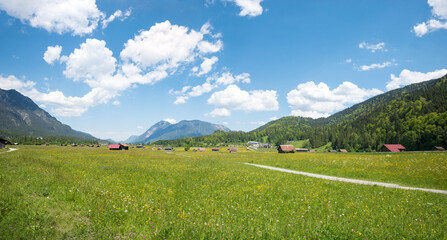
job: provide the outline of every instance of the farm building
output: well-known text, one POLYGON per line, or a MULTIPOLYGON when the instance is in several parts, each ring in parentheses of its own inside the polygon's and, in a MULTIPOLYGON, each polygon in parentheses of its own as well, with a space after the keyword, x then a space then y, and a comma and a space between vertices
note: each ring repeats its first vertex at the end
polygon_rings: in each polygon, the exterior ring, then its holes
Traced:
POLYGON ((235 147, 232 147, 228 148, 229 152, 232 153, 236 153, 237 152, 237 148, 235 147))
POLYGON ((221 149, 217 148, 212 148, 212 149, 213 152, 217 152, 221 149))
POLYGON ((259 144, 259 147, 257 148, 271 148, 271 144, 267 143, 268 144, 259 144))
POLYGON ((345 153, 349 152, 345 149, 341 149, 338 151, 345 153))
POLYGON ((142 145, 137 145, 136 148, 146 148, 142 145))
POLYGON ((306 148, 296 148, 295 151, 298 152, 307 152, 310 151, 306 148))
POLYGON ((315 153, 317 151, 315 150, 309 150, 310 153, 315 153))
POLYGON ((437 146, 432 149, 435 151, 445 151, 445 149, 444 148, 440 146, 437 146))
POLYGON ((172 147, 165 147, 164 150, 167 151, 174 151, 174 148, 172 147))
POLYGON ((329 152, 334 153, 338 151, 335 150, 329 150, 329 152))
POLYGON ((277 150, 278 150, 278 153, 294 153, 295 151, 295 149, 293 145, 280 145, 277 150))
POLYGON ((197 150, 200 152, 205 152, 207 150, 204 148, 198 148, 197 150))
POLYGON ((7 144, 11 144, 8 140, 1 138, 0 139, 0 149, 5 149, 7 144))
POLYGON ((401 152, 406 150, 405 147, 400 144, 384 144, 380 150, 378 151, 383 152, 401 152))
POLYGON ((254 145, 258 145, 259 143, 260 142, 253 141, 249 141, 247 144, 250 146, 254 145))
POLYGON ((126 144, 111 144, 108 146, 109 150, 128 150, 128 145, 126 144))

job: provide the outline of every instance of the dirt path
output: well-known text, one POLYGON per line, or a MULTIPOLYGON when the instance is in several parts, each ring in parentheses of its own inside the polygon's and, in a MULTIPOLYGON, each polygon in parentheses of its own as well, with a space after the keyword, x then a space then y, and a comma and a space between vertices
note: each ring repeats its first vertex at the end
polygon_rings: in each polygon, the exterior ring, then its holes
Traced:
POLYGON ((247 165, 248 165, 267 169, 284 172, 312 177, 329 180, 336 181, 346 182, 350 183, 368 185, 375 185, 389 188, 393 188, 409 190, 414 190, 430 192, 443 194, 447 194, 447 191, 445 190, 429 189, 423 188, 407 187, 396 184, 377 182, 361 180, 344 178, 324 175, 310 173, 291 170, 280 168, 262 165, 247 163, 243 163, 247 165))
POLYGON ((18 150, 19 149, 11 148, 7 151, 6 152, 2 152, 2 153, 6 153, 18 150))

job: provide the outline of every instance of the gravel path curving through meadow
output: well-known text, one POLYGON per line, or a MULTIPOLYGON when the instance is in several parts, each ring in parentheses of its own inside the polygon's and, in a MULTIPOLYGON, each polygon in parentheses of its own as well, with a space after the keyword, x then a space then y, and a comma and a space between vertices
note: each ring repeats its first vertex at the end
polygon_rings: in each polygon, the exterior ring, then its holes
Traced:
POLYGON ((5 153, 12 152, 17 150, 19 149, 12 148, 11 147, 8 151, 4 152, 1 153, 5 153))
POLYGON ((244 163, 244 164, 271 170, 278 171, 295 174, 318 178, 323 179, 335 181, 345 182, 357 184, 370 185, 375 185, 389 188, 393 188, 409 190, 415 190, 429 192, 444 194, 447 194, 447 190, 429 189, 423 188, 407 187, 396 184, 377 182, 361 180, 345 178, 330 176, 310 173, 297 171, 274 167, 268 166, 249 163, 244 163))

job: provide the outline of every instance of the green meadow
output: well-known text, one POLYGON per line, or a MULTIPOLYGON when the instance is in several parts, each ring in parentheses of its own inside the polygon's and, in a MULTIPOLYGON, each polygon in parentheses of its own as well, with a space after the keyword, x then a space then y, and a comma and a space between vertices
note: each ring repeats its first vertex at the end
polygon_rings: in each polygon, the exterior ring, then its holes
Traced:
POLYGON ((254 163, 320 174, 400 184, 404 186, 447 189, 447 153, 313 153, 279 154, 267 151, 259 152, 241 150, 237 153, 219 152, 186 152, 181 149, 169 153, 149 149, 131 149, 127 151, 110 151, 104 147, 99 148, 44 146, 18 146, 18 151, 0 154, 0 239, 241 239, 447 239, 447 195, 330 181, 258 168, 242 163, 254 163))

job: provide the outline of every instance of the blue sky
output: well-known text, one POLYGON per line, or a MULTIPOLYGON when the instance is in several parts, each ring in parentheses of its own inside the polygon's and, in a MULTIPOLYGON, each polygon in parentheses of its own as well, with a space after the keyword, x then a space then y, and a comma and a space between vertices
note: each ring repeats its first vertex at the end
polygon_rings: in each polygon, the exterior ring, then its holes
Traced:
POLYGON ((56 118, 78 130, 90 133, 97 137, 123 140, 131 135, 140 134, 160 120, 176 121, 197 119, 224 125, 233 130, 252 130, 269 121, 286 116, 325 117, 378 94, 410 84, 436 78, 447 74, 447 0, 410 1, 406 0, 324 0, 320 1, 228 0, 201 0, 193 1, 171 0, 156 1, 92 0, 0 0, 0 88, 17 90, 31 98, 56 118))

